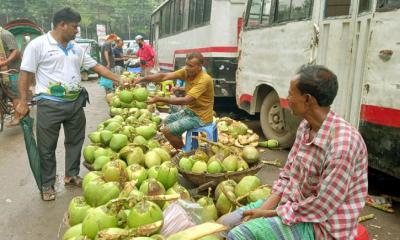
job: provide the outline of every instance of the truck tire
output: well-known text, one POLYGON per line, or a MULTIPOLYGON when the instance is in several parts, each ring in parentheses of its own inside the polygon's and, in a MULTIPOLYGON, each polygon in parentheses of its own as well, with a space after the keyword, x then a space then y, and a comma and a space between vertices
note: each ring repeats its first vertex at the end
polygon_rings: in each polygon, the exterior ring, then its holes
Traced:
POLYGON ((262 129, 264 134, 267 139, 275 139, 279 142, 279 146, 285 148, 291 147, 295 139, 297 128, 299 124, 300 120, 289 112, 289 110, 285 109, 280 106, 280 101, 277 93, 273 90, 265 97, 261 106, 260 115, 260 121, 262 129))

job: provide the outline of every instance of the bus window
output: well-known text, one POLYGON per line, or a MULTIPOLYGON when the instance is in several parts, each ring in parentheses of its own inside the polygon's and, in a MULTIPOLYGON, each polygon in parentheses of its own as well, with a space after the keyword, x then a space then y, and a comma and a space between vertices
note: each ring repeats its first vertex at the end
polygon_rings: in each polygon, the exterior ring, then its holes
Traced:
POLYGON ((250 6, 248 19, 246 25, 246 26, 250 28, 258 26, 260 23, 261 8, 262 4, 262 0, 252 0, 250 6))
POLYGON ((386 11, 394 9, 400 8, 400 0, 378 0, 377 5, 377 11, 386 11))
POLYGON ((326 3, 325 17, 345 16, 349 15, 350 6, 351 0, 327 0, 326 3))
POLYGON ((202 24, 203 22, 204 5, 204 0, 196 0, 196 11, 195 24, 198 25, 202 24))
POLYGON ((195 16, 196 0, 190 0, 189 9, 189 22, 188 27, 191 28, 195 25, 195 16))
POLYGON ((371 6, 371 1, 369 0, 360 0, 359 2, 359 6, 358 13, 369 12, 371 9, 370 10, 371 6))
POLYGON ((202 21, 206 22, 209 22, 211 17, 212 1, 213 0, 205 0, 204 15, 204 20, 202 21))
POLYGON ((274 22, 278 22, 293 21, 305 19, 310 18, 312 10, 313 1, 311 0, 275 0, 276 2, 276 8, 275 13, 274 22))
POLYGON ((269 25, 270 17, 271 1, 272 0, 264 0, 263 7, 261 22, 261 24, 265 26, 265 25, 269 25))

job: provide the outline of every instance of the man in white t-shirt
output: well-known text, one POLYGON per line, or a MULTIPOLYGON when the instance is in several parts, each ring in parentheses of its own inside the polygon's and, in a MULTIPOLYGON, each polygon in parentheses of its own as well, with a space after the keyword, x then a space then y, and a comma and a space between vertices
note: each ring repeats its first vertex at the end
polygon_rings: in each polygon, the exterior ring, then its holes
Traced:
POLYGON ((82 180, 79 176, 81 151, 85 135, 86 120, 83 108, 88 100, 88 95, 85 89, 80 86, 81 79, 80 72, 81 67, 92 70, 116 83, 118 82, 119 76, 113 74, 105 67, 98 64, 83 49, 73 42, 78 31, 78 25, 81 20, 80 14, 70 8, 65 8, 55 13, 53 20, 54 30, 31 41, 24 51, 18 85, 20 97, 20 101, 15 110, 22 116, 26 115, 28 111, 27 98, 30 79, 36 78, 35 97, 37 101, 37 143, 41 159, 42 189, 42 200, 49 201, 55 199, 55 191, 56 161, 55 152, 61 124, 63 125, 65 137, 64 145, 66 154, 65 165, 65 184, 81 186, 82 180))

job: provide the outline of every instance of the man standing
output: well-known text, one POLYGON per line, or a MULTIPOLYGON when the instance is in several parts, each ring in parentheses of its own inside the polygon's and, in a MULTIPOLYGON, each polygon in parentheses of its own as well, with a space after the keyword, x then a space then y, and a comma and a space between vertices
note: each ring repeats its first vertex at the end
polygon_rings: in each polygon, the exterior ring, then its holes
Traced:
POLYGON ((136 54, 139 58, 142 72, 142 76, 148 76, 153 68, 154 66, 154 61, 155 53, 151 46, 143 40, 143 36, 139 35, 135 37, 135 39, 136 43, 140 46, 136 54))
POLYGON ((115 73, 119 75, 121 75, 124 70, 124 61, 125 59, 123 53, 123 40, 120 38, 119 37, 116 41, 116 45, 113 49, 113 53, 115 62, 115 73))
POLYGON ((55 200, 55 194, 56 159, 55 152, 61 124, 63 124, 65 139, 64 143, 66 156, 65 163, 65 174, 64 181, 66 185, 81 186, 82 180, 79 176, 81 151, 85 135, 86 120, 83 108, 88 100, 88 95, 85 89, 80 86, 80 68, 90 69, 105 77, 111 79, 114 83, 118 83, 119 77, 113 74, 106 68, 98 64, 80 47, 72 42, 78 32, 78 24, 81 19, 80 14, 70 8, 65 8, 55 13, 53 20, 54 30, 31 41, 26 48, 23 56, 18 86, 19 87, 20 101, 15 110, 23 116, 28 113, 27 96, 30 80, 36 77, 37 121, 37 143, 41 159, 42 189, 42 199, 46 201, 55 200))
MULTIPOLYGON (((20 52, 17 45, 16 40, 12 33, 0 27, 0 71, 6 71, 12 69, 18 70, 19 66, 20 52)), ((12 86, 14 85, 8 75, 4 74, 0 74, 0 80, 6 88, 6 93, 12 100, 14 108, 16 107, 17 101, 17 90, 12 86)), ((14 117, 13 121, 10 124, 10 126, 14 126, 18 124, 18 117, 14 117)))
POLYGON ((273 187, 271 196, 265 201, 261 200, 248 205, 222 217, 219 221, 229 227, 233 227, 226 237, 233 240, 250 238, 255 239, 319 239, 323 240, 336 239, 348 240, 357 237, 357 230, 358 218, 364 205, 368 187, 367 171, 368 167, 367 149, 359 132, 347 122, 329 108, 337 94, 338 84, 336 75, 326 68, 318 65, 302 67, 290 82, 288 101, 292 113, 304 119, 299 126, 295 142, 289 154, 285 165, 273 187))
POLYGON ((170 80, 181 79, 185 81, 185 86, 186 96, 182 97, 169 97, 171 98, 155 97, 151 98, 148 103, 162 102, 173 105, 187 105, 184 109, 176 113, 170 114, 165 121, 165 125, 162 131, 165 136, 176 149, 181 149, 183 146, 182 135, 185 131, 211 123, 213 120, 214 93, 213 80, 206 72, 202 71, 202 66, 204 62, 204 59, 201 53, 194 52, 187 55, 185 68, 169 73, 160 73, 143 77, 135 80, 135 84, 146 81, 153 82, 160 82, 170 80))
POLYGON ((112 47, 112 43, 117 40, 117 36, 115 34, 111 34, 106 36, 106 40, 102 46, 101 48, 101 52, 102 64, 107 68, 112 71, 115 65, 115 61, 113 52, 112 47))

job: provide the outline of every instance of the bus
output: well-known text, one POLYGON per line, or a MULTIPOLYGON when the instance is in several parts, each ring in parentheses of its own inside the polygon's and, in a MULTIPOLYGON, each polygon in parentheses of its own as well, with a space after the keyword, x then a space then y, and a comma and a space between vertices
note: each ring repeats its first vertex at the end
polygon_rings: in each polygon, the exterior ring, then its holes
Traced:
POLYGON ((400 33, 399 29, 400 15, 400 0, 324 0, 320 1, 306 0, 247 0, 243 28, 239 41, 239 56, 236 83, 236 102, 239 107, 251 114, 260 113, 260 121, 265 137, 279 140, 281 146, 288 147, 292 145, 299 122, 289 111, 286 98, 290 79, 302 64, 313 63, 325 65, 337 74, 339 83, 339 90, 333 106, 334 111, 359 129, 366 143, 369 154, 369 166, 400 179, 400 84, 400 33))
POLYGON ((155 50, 158 60, 158 66, 159 70, 164 72, 177 70, 184 66, 186 54, 193 51, 201 52, 205 58, 205 67, 207 71, 214 79, 215 93, 215 97, 230 97, 234 100, 235 92, 235 74, 237 67, 237 48, 239 32, 241 28, 242 18, 246 0, 167 0, 154 10, 151 17, 150 36, 150 40, 155 50))

